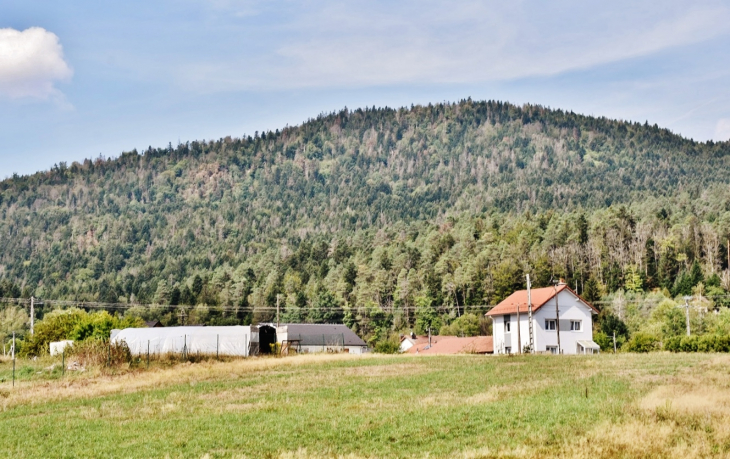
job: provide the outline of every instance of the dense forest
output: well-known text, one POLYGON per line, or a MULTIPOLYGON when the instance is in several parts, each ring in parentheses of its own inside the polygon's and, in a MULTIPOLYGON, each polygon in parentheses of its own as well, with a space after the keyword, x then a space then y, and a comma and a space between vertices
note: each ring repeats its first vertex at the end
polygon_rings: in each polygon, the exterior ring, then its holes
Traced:
MULTIPOLYGON (((13 176, 0 183, 0 298, 37 297, 46 300, 37 312, 39 318, 59 301, 115 303, 111 310, 168 324, 187 323, 230 324, 272 320, 278 303, 284 321, 345 322, 374 342, 397 330, 451 327, 493 305, 524 284, 527 272, 537 287, 561 277, 588 299, 613 309, 616 302, 661 295, 664 299, 693 294, 713 308, 728 306, 730 234, 730 143, 693 142, 653 125, 585 116, 539 106, 465 100, 458 102, 397 109, 375 107, 321 115, 298 126, 236 138, 192 142, 58 166, 30 176, 13 176)), ((22 323, 22 311, 7 309, 3 316, 22 323)))

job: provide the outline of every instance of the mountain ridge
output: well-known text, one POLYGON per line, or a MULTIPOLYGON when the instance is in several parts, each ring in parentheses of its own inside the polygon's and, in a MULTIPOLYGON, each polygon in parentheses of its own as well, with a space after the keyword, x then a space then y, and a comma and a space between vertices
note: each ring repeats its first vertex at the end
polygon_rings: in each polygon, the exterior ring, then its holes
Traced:
MULTIPOLYGON (((0 278, 28 294, 58 299, 199 304, 210 306, 235 304, 248 311, 271 306, 277 295, 285 295, 290 311, 320 303, 347 309, 373 303, 392 316, 397 311, 399 287, 413 269, 413 288, 405 302, 413 309, 417 296, 446 309, 493 303, 519 282, 521 272, 540 270, 539 283, 559 274, 582 285, 592 275, 606 292, 625 287, 628 270, 645 271, 644 289, 662 285, 669 289, 696 260, 708 276, 727 267, 719 241, 713 255, 702 247, 711 230, 720 242, 725 236, 721 223, 730 218, 730 142, 696 142, 655 126, 586 116, 532 105, 520 107, 503 102, 463 100, 459 102, 397 109, 347 109, 317 117, 297 126, 237 139, 233 137, 123 153, 117 158, 88 160, 0 181, 0 278), (658 273, 649 274, 646 260, 624 254, 632 247, 648 251, 644 226, 650 227, 655 270, 666 254, 674 263, 661 281, 658 273), (682 231, 697 232, 697 241, 679 241, 682 231), (672 254, 661 244, 671 239, 672 254), (454 280, 469 270, 468 279, 454 280), (608 240, 620 236, 620 244, 608 240)), ((235 316, 238 321, 253 320, 255 315, 235 316)))

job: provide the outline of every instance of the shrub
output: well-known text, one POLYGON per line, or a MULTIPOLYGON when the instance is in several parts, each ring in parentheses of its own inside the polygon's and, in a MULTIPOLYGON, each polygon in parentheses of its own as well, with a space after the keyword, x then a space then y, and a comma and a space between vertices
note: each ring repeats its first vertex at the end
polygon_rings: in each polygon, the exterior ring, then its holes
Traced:
POLYGON ((391 339, 382 340, 376 343, 374 350, 376 353, 389 354, 395 354, 399 352, 400 346, 397 340, 391 339))
POLYGON ((81 309, 73 308, 63 310, 55 310, 45 315, 45 317, 34 326, 34 334, 28 338, 23 347, 22 351, 22 355, 27 356, 33 356, 44 355, 49 352, 49 346, 50 342, 58 341, 67 339, 76 325, 87 313, 81 309))
POLYGON ((23 355, 30 356, 46 355, 49 351, 49 346, 51 342, 69 339, 76 341, 83 341, 89 339, 109 341, 111 330, 117 328, 125 328, 142 326, 144 321, 135 317, 120 318, 112 315, 105 311, 101 311, 90 314, 78 308, 71 308, 64 310, 55 310, 47 314, 35 327, 35 333, 23 345, 23 355))
POLYGON ((658 349, 659 345, 658 339, 655 336, 648 333, 638 332, 637 331, 623 347, 623 349, 629 352, 635 352, 644 353, 653 351, 658 349))
POLYGON ((613 350, 613 342, 612 337, 607 336, 604 332, 596 332, 593 336, 594 342, 599 345, 602 351, 606 351, 613 350))
POLYGON ((664 349, 673 352, 730 352, 730 336, 711 334, 699 336, 698 335, 686 336, 679 336, 670 338, 665 341, 664 349))
POLYGON ((467 313, 456 319, 449 325, 442 326, 438 333, 441 335, 456 336, 462 336, 466 337, 471 336, 478 336, 480 333, 480 326, 479 319, 475 314, 467 313))
POLYGON ((671 337, 666 339, 663 344, 663 349, 672 352, 680 352, 681 348, 681 344, 682 336, 671 337))

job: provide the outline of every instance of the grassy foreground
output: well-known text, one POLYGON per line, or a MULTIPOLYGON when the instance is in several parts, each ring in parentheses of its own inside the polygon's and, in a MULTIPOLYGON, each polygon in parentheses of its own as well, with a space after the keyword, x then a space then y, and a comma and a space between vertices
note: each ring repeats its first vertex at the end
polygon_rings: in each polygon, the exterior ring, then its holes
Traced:
MULTIPOLYGON (((24 379, 13 389, 7 379, 0 384, 0 457, 499 457, 687 457, 730 456, 730 355, 656 353, 643 355, 481 357, 477 356, 365 356, 325 355, 199 363, 132 371, 120 375, 80 374, 24 379)), ((0 375, 7 375, 11 363, 0 360, 0 375)))

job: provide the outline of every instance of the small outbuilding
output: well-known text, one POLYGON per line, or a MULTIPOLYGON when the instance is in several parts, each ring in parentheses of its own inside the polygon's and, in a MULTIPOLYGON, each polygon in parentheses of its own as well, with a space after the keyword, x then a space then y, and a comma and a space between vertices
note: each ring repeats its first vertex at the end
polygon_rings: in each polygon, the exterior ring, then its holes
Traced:
POLYGON ((361 354, 367 352, 367 343, 344 324, 281 324, 276 330, 276 341, 281 344, 282 352, 295 351, 299 353, 338 352, 344 352, 354 354, 361 354))
POLYGON ((50 355, 52 356, 61 355, 64 351, 66 347, 73 345, 74 341, 72 340, 64 340, 56 342, 50 342, 50 355))

